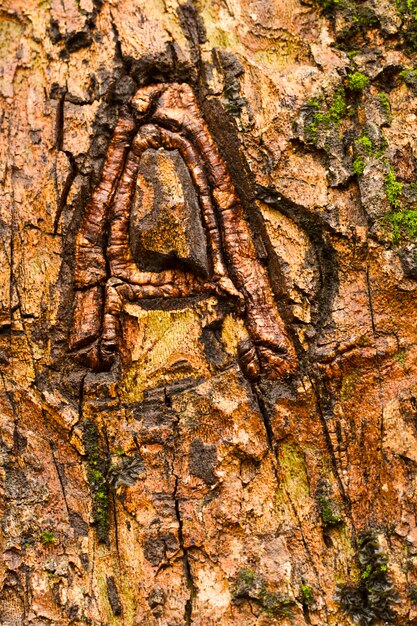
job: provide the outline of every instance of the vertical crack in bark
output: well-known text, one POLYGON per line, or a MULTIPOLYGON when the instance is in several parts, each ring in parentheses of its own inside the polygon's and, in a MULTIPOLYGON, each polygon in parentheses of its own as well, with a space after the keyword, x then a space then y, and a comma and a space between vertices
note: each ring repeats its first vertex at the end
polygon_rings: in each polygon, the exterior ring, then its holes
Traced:
POLYGON ((123 66, 127 74, 129 74, 130 67, 125 58, 123 54, 122 49, 121 41, 119 33, 112 10, 110 8, 110 13, 111 27, 113 34, 115 43, 116 55, 123 66))
MULTIPOLYGON (((197 590, 192 573, 188 550, 185 545, 183 526, 183 522, 178 494, 180 477, 176 474, 175 467, 177 447, 180 436, 179 427, 179 417, 173 421, 173 454, 171 471, 175 481, 172 496, 174 503, 174 507, 175 515, 178 526, 178 539, 182 555, 183 567, 186 585, 189 591, 189 596, 185 604, 184 611, 184 622, 186 626, 192 625, 193 621, 193 601, 197 594, 197 590)), ((172 405, 171 398, 164 388, 164 402, 169 409, 172 405)))
POLYGON ((327 424, 326 418, 323 410, 321 397, 319 391, 319 379, 314 374, 310 373, 308 377, 313 388, 316 399, 316 405, 318 414, 321 422, 327 449, 330 457, 332 470, 337 482, 344 509, 351 526, 351 539, 356 553, 357 551, 357 533, 353 517, 351 502, 349 497, 346 492, 342 479, 339 472, 337 460, 327 424))
MULTIPOLYGON (((108 492, 110 497, 114 523, 114 535, 118 569, 119 571, 118 579, 122 581, 122 563, 120 553, 120 546, 117 513, 117 505, 114 490, 108 483, 108 475, 106 475, 106 481, 108 488, 108 492)), ((110 603, 114 614, 121 616, 122 624, 125 624, 123 607, 120 601, 114 581, 114 577, 108 577, 108 582, 110 578, 113 582, 109 584, 112 590, 114 586, 115 593, 111 592, 111 595, 117 599, 110 603), (117 612, 115 612, 115 607, 117 608, 117 612)), ((110 449, 107 430, 104 424, 103 429, 107 452, 107 456, 110 460, 110 449)))
POLYGON ((121 602, 120 601, 120 596, 115 581, 114 576, 106 576, 107 588, 107 594, 109 603, 114 616, 120 616, 123 624, 125 624, 124 620, 121 602))
MULTIPOLYGON (((51 442, 49 444, 53 461, 56 471, 60 485, 63 498, 67 514, 68 520, 70 519, 70 513, 65 490, 64 478, 62 475, 62 471, 56 458, 55 457, 53 446, 51 442)), ((45 415, 44 418, 45 420, 45 415)))
MULTIPOLYGON (((204 24, 199 14, 198 9, 193 1, 188 0, 177 7, 177 12, 181 28, 185 37, 189 44, 192 59, 197 69, 198 76, 202 81, 203 67, 200 45, 206 41, 206 36, 204 24)), ((175 46, 173 52, 175 54, 175 46)))
POLYGON ((57 202, 56 214, 55 215, 53 229, 53 234, 56 235, 57 233, 62 214, 67 202, 68 197, 73 183, 76 177, 78 172, 78 168, 74 157, 70 151, 64 151, 70 163, 70 170, 68 174, 63 187, 60 195, 57 202))
POLYGON ((70 165, 70 169, 62 189, 61 194, 58 193, 56 175, 56 164, 55 167, 55 185, 57 197, 57 205, 53 228, 53 234, 56 235, 58 230, 59 225, 63 211, 66 205, 67 199, 73 183, 78 173, 78 167, 75 159, 72 153, 64 148, 65 116, 65 100, 68 89, 64 88, 59 96, 56 108, 55 137, 55 144, 56 150, 64 153, 68 158, 70 165))
MULTIPOLYGON (((295 518, 296 518, 301 535, 303 546, 309 560, 318 584, 321 591, 323 587, 322 585, 319 572, 314 562, 314 560, 307 541, 304 534, 302 522, 295 505, 288 490, 284 486, 284 490, 286 494, 295 518)), ((328 622, 329 613, 326 601, 324 594, 320 594, 323 600, 323 604, 326 617, 326 621, 328 622)))
POLYGON ((260 414, 262 418, 264 424, 267 442, 270 449, 272 453, 276 456, 276 453, 274 447, 274 443, 273 432, 272 428, 269 414, 261 391, 258 384, 252 382, 251 385, 252 391, 256 399, 260 414))
MULTIPOLYGON (((258 408, 264 424, 267 443, 274 460, 273 464, 273 468, 276 484, 280 486, 280 480, 278 472, 278 467, 279 461, 277 449, 274 443, 274 436, 268 411, 263 396, 262 392, 257 384, 251 384, 252 391, 257 403, 258 408)), ((294 503, 287 489, 284 486, 284 490, 291 508, 298 524, 304 549, 317 581, 320 591, 322 588, 319 572, 314 562, 313 557, 304 534, 301 520, 294 503)), ((324 594, 321 594, 326 617, 328 620, 328 609, 324 594)))
POLYGON ((377 342, 378 336, 378 332, 376 327, 371 283, 369 261, 368 261, 366 269, 366 280, 371 321, 376 355, 375 358, 375 362, 377 371, 378 383, 378 391, 381 414, 380 434, 381 440, 381 446, 384 432, 384 427, 383 410, 384 406, 383 399, 383 380, 381 368, 381 362, 378 350, 377 342))
POLYGON ((65 109, 65 100, 67 89, 63 88, 58 98, 56 109, 55 134, 55 147, 57 151, 63 151, 64 133, 65 109))
POLYGON ((180 507, 180 502, 177 495, 179 479, 178 476, 175 476, 175 484, 173 496, 175 512, 178 525, 178 536, 179 542, 183 555, 183 560, 184 572, 187 586, 189 590, 189 597, 185 605, 184 616, 184 621, 187 626, 190 626, 193 622, 192 613, 193 615, 193 601, 197 594, 196 588, 192 574, 188 552, 188 550, 185 546, 183 531, 183 522, 180 507))

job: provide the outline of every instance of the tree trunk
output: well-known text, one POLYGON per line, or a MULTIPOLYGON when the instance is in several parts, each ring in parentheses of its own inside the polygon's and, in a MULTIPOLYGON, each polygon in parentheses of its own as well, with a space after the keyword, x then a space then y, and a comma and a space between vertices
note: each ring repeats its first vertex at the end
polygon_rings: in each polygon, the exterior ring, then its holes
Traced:
POLYGON ((417 273, 416 111, 417 103, 417 4, 412 0, 93 0, 6 0, 0 11, 1 179, 0 315, 1 419, 1 512, 0 623, 7 625, 281 625, 417 624, 417 531, 415 506, 417 454, 416 305, 417 273))

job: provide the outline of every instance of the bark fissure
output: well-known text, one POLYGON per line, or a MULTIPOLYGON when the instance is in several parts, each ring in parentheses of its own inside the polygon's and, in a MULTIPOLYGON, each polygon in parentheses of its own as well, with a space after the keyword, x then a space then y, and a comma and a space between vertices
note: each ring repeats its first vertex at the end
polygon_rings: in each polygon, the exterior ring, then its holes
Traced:
POLYGON ((185 604, 184 613, 184 621, 187 626, 193 624, 193 601, 197 594, 197 590, 195 585, 191 567, 189 552, 188 548, 185 546, 183 530, 183 521, 181 513, 181 501, 177 494, 179 481, 179 477, 175 476, 175 487, 173 495, 175 512, 178 526, 178 534, 179 544, 183 554, 182 558, 183 562, 184 574, 187 587, 189 591, 189 596, 185 604))

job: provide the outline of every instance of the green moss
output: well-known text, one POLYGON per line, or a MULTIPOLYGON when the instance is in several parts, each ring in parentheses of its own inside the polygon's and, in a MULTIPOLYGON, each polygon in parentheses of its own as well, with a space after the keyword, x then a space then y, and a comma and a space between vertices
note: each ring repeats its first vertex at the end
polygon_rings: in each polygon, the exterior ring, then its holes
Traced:
POLYGON ((412 604, 417 604, 417 585, 414 584, 410 586, 409 593, 408 593, 410 600, 412 604))
POLYGON ((358 91, 362 90, 367 86, 369 82, 369 78, 364 74, 358 71, 353 73, 348 76, 348 84, 349 88, 353 91, 358 91))
POLYGON ((400 364, 398 365, 404 366, 406 361, 406 350, 404 349, 400 349, 394 356, 395 360, 400 364))
POLYGON ((232 588, 232 596, 234 603, 239 604, 245 600, 255 602, 268 615, 272 617, 291 617, 295 601, 278 592, 269 591, 265 580, 253 570, 249 569, 241 569, 232 588))
POLYGON ((367 532, 360 536, 358 544, 358 560, 360 568, 360 577, 359 582, 346 584, 339 587, 336 596, 344 612, 351 617, 354 622, 363 626, 370 626, 371 624, 383 622, 388 623, 392 622, 397 618, 392 606, 398 601, 398 597, 394 589, 392 581, 388 575, 388 563, 387 558, 383 553, 379 544, 378 538, 375 532, 367 532))
POLYGON ((263 596, 261 605, 262 609, 266 612, 266 614, 272 617, 292 617, 293 613, 292 609, 296 603, 292 600, 287 598, 280 593, 276 593, 265 591, 263 596))
POLYGON ((332 100, 328 108, 321 108, 322 104, 320 101, 315 98, 308 101, 308 106, 314 109, 319 109, 314 113, 312 121, 306 126, 307 134, 313 139, 315 139, 320 131, 327 129, 334 125, 338 124, 341 119, 347 115, 347 105, 344 88, 341 85, 335 92, 332 100))
POLYGON ((358 156, 354 159, 353 164, 353 169, 356 176, 362 176, 365 168, 365 160, 363 156, 358 156))
POLYGON ((96 425, 91 419, 86 421, 84 425, 83 440, 84 446, 86 453, 88 470, 87 471, 88 478, 93 498, 93 511, 94 519, 96 524, 99 541, 107 543, 108 539, 109 523, 108 517, 109 499, 109 491, 106 478, 108 463, 107 457, 101 452, 99 444, 99 433, 96 425))
MULTIPOLYGON (((334 17, 339 13, 341 16, 342 29, 338 29, 337 38, 337 45, 346 51, 361 44, 366 42, 365 36, 369 29, 377 27, 379 23, 379 19, 373 6, 360 0, 316 0, 317 3, 329 17, 334 17)), ((352 57, 358 51, 352 50, 352 57)))
POLYGON ((360 146, 364 149, 367 154, 371 155, 374 151, 374 147, 372 141, 369 136, 365 133, 364 133, 356 140, 356 144, 360 146))
POLYGON ((321 6, 323 10, 327 13, 334 11, 335 9, 343 7, 345 4, 345 0, 317 0, 317 3, 321 6))
POLYGON ((54 544, 58 541, 55 535, 52 531, 45 530, 41 533, 40 537, 40 541, 45 545, 54 544))
POLYGON ((398 245, 400 243, 403 234, 412 239, 417 238, 417 210, 405 210, 403 211, 395 211, 390 213, 385 217, 385 221, 389 222, 392 227, 392 240, 394 245, 398 245))
POLYGON ((353 162, 353 168, 354 172, 357 176, 361 176, 363 174, 366 162, 364 157, 368 156, 379 160, 383 155, 388 144, 383 136, 379 142, 379 146, 375 146, 372 140, 365 131, 355 142, 355 151, 358 153, 353 162))
POLYGON ((355 390, 360 378, 358 371, 354 370, 344 376, 341 389, 341 396, 342 400, 347 401, 351 399, 354 395, 355 390))
POLYGON ((329 110, 329 114, 331 119, 335 122, 339 121, 346 115, 347 111, 347 106, 345 94, 343 87, 339 87, 334 94, 334 98, 329 110))
POLYGON ((324 526, 328 527, 331 526, 335 526, 341 524, 343 521, 342 517, 334 511, 333 504, 331 500, 330 500, 323 497, 319 499, 320 510, 324 526))
POLYGON ((399 199, 402 193, 403 185, 397 181, 395 173, 392 167, 389 164, 389 169, 387 174, 384 180, 384 184, 387 197, 391 205, 395 209, 399 209, 400 207, 399 199))
POLYGON ((321 103, 319 99, 317 98, 310 98, 307 102, 307 106, 312 107, 319 108, 321 103))
POLYGON ((417 88, 417 70, 415 70, 411 68, 407 68, 400 72, 400 77, 405 83, 408 86, 412 88, 417 88))
POLYGON ((244 569, 239 572, 239 575, 240 581, 244 583, 244 585, 252 586, 254 582, 255 576, 255 571, 250 569, 244 569))
POLYGON ((417 0, 395 0, 400 14, 403 18, 402 32, 409 47, 414 51, 417 49, 417 0))
POLYGON ((278 452, 278 458, 281 478, 281 482, 277 492, 277 503, 283 503, 287 502, 289 496, 300 504, 310 498, 310 490, 305 461, 305 456, 302 450, 294 443, 289 441, 285 441, 280 444, 278 452))
POLYGON ((382 109, 389 120, 390 122, 391 118, 391 107, 389 97, 384 92, 380 92, 379 94, 378 92, 378 98, 382 109))
POLYGON ((371 564, 368 564, 365 570, 361 572, 361 578, 362 580, 366 580, 371 574, 373 569, 371 564))
POLYGON ((312 587, 306 584, 302 583, 301 588, 302 604, 308 606, 314 601, 314 593, 312 587))
POLYGON ((321 480, 316 491, 315 497, 319 510, 322 519, 323 527, 327 529, 329 528, 338 526, 344 523, 344 521, 337 504, 333 499, 329 485, 325 480, 321 480))

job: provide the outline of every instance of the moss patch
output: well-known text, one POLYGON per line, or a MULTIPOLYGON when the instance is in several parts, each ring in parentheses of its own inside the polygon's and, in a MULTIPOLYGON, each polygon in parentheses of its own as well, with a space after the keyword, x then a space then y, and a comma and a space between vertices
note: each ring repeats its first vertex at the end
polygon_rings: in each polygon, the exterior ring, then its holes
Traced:
POLYGON ((402 193, 403 187, 402 183, 398 182, 393 168, 389 164, 389 169, 387 174, 384 180, 384 184, 387 197, 391 205, 395 209, 399 209, 400 207, 399 199, 402 193))
POLYGON ((409 48, 413 51, 417 51, 417 0, 396 0, 396 4, 399 12, 403 19, 402 31, 409 48))
POLYGON ((324 104, 317 99, 312 99, 309 101, 307 106, 315 110, 311 122, 307 124, 306 129, 307 136, 313 141, 316 139, 319 132, 339 123, 342 118, 346 116, 347 112, 347 105, 344 87, 340 86, 335 92, 332 100, 327 108, 326 108, 324 104))
POLYGON ((345 5, 345 0, 317 0, 317 4, 321 6, 323 10, 327 13, 333 12, 336 9, 341 7, 345 5))
POLYGON ((278 502, 287 503, 288 499, 288 494, 293 499, 301 504, 307 500, 310 494, 309 485, 305 462, 305 457, 301 449, 291 442, 283 442, 279 448, 279 467, 281 479, 281 484, 277 494, 278 502))
POLYGON ((332 496, 332 494, 329 486, 325 480, 321 480, 318 484, 315 497, 322 521, 323 525, 325 529, 342 525, 344 522, 339 506, 332 496))
POLYGON ((347 106, 345 92, 344 88, 341 85, 335 92, 333 98, 328 107, 327 110, 319 100, 313 99, 308 102, 308 106, 317 109, 313 116, 313 120, 308 124, 307 129, 308 134, 312 137, 316 136, 320 129, 328 128, 334 124, 336 124, 347 114, 347 106))
POLYGON ((365 152, 369 155, 372 155, 374 148, 372 141, 369 136, 365 133, 363 133, 356 141, 357 146, 359 146, 363 148, 365 152))
POLYGON ((303 605, 308 606, 312 604, 314 600, 314 592, 311 586, 303 583, 302 582, 300 590, 301 592, 302 603, 303 605))
POLYGON ((410 600, 412 604, 417 604, 417 585, 413 584, 414 585, 411 585, 408 593, 410 600))
POLYGON ((417 210, 406 210, 402 211, 390 212, 385 218, 385 221, 389 223, 392 227, 392 240, 394 245, 398 245, 401 241, 403 235, 413 239, 417 237, 417 210))
POLYGON ((406 350, 404 349, 400 349, 394 356, 395 359, 399 365, 404 366, 406 362, 406 350))
POLYGON ((394 589, 393 584, 388 574, 388 561, 381 549, 376 532, 363 533, 359 539, 358 558, 360 569, 360 577, 359 582, 339 586, 336 597, 343 611, 352 618, 354 622, 363 626, 368 626, 381 621, 387 623, 393 622, 397 617, 392 605, 398 602, 398 597, 394 589))
POLYGON ((363 156, 359 155, 354 159, 353 164, 353 170, 356 176, 362 176, 365 168, 365 160, 363 156))
POLYGON ((281 593, 268 590, 267 585, 265 580, 253 570, 249 569, 241 569, 233 586, 232 594, 233 602, 239 604, 245 600, 254 602, 267 614, 272 617, 291 617, 293 613, 292 609, 295 605, 295 601, 281 593))
POLYGON ((88 468, 87 473, 93 499, 93 513, 98 535, 99 541, 107 543, 108 539, 109 525, 108 515, 109 501, 109 490, 106 478, 108 466, 108 462, 107 455, 100 450, 98 429, 93 420, 89 419, 84 423, 83 441, 87 459, 88 468))
POLYGON ((360 380, 359 371, 353 370, 344 376, 341 389, 341 396, 342 400, 347 401, 353 398, 355 391, 356 387, 360 380))
POLYGON ((401 72, 399 76, 404 82, 407 86, 413 89, 417 89, 417 70, 415 70, 411 68, 407 68, 402 71, 401 72))
POLYGON ((379 92, 378 95, 378 99, 381 107, 383 111, 387 117, 390 123, 391 121, 391 107, 389 97, 383 92, 379 92))
POLYGON ((369 83, 369 79, 366 75, 362 73, 357 71, 349 75, 347 79, 349 88, 353 91, 360 91, 364 89, 369 83))
POLYGON ((366 33, 371 29, 379 26, 379 20, 375 10, 371 5, 360 0, 316 0, 317 4, 322 7, 324 13, 331 18, 335 18, 337 14, 341 15, 342 28, 338 27, 337 38, 337 42, 342 49, 348 50, 362 42, 366 43, 366 33))
POLYGON ((58 541, 56 536, 52 531, 44 530, 43 532, 42 530, 40 537, 40 541, 45 545, 49 545, 54 544, 58 541))

